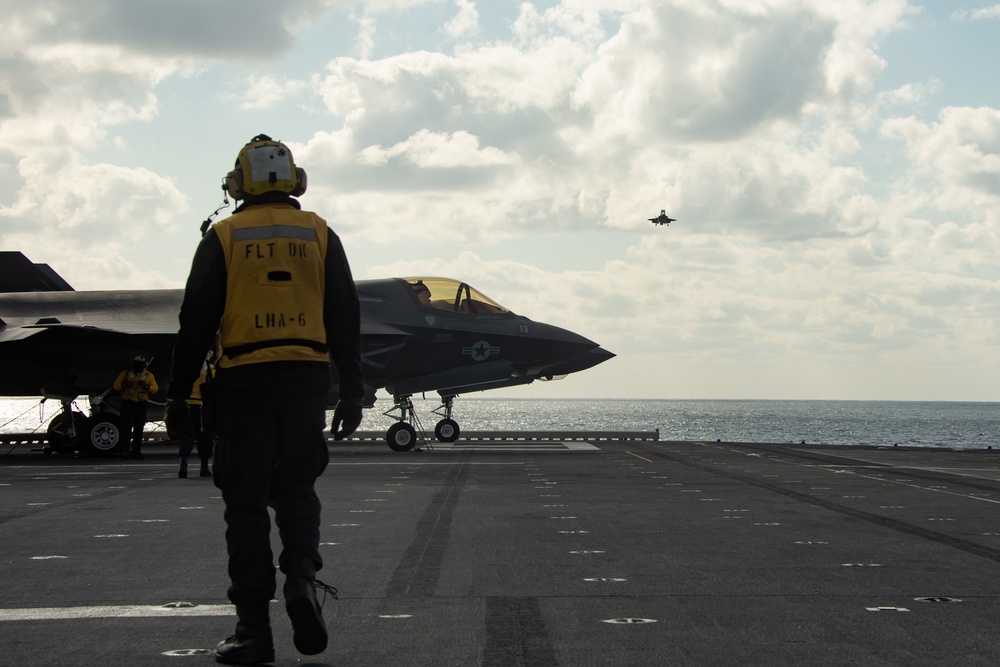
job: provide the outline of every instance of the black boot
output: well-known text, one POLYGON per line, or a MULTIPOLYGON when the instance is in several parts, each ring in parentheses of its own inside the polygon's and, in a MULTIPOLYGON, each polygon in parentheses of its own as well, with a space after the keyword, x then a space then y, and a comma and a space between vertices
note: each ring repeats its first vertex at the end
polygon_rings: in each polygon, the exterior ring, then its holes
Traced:
POLYGON ((234 634, 218 644, 216 650, 216 662, 224 664, 241 665, 251 665, 273 662, 275 657, 272 634, 269 620, 267 604, 263 606, 237 606, 238 620, 234 634))
POLYGON ((211 477, 212 475, 207 461, 202 461, 200 469, 200 477, 211 477))
POLYGON ((186 458, 182 458, 180 462, 180 466, 178 474, 178 478, 187 478, 188 463, 186 458))
POLYGON ((328 642, 328 633, 316 595, 316 587, 319 586, 336 599, 336 589, 315 580, 315 565, 311 560, 303 558, 294 570, 287 572, 283 591, 287 613, 293 627, 293 642, 299 652, 306 655, 314 655, 324 652, 328 642))

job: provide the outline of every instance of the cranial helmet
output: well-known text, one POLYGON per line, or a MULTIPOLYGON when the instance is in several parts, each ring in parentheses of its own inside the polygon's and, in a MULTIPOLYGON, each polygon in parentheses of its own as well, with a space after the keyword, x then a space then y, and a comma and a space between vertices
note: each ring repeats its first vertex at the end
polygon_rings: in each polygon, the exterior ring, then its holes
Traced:
POLYGON ((283 143, 272 140, 269 136, 261 134, 256 136, 242 148, 235 162, 235 168, 226 175, 223 189, 236 200, 245 199, 248 195, 255 196, 271 192, 282 192, 297 197, 303 195, 306 189, 306 175, 303 169, 296 167, 290 150, 283 143))

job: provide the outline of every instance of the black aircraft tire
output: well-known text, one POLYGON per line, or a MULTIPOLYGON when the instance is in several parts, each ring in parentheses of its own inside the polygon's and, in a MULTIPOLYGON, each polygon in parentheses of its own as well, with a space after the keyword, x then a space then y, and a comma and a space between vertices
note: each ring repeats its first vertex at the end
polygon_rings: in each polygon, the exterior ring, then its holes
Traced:
POLYGON ((412 450, 416 441, 416 431, 411 425, 405 422, 398 422, 387 429, 386 440, 389 447, 394 451, 402 452, 412 450))
POLYGON ((435 438, 441 442, 453 442, 458 439, 460 433, 460 429, 457 422, 449 418, 445 418, 438 422, 435 428, 435 438))
POLYGON ((119 420, 116 415, 108 413, 100 413, 88 419, 80 439, 83 450, 93 453, 105 454, 117 451, 123 443, 119 420))
POLYGON ((71 453, 77 450, 87 433, 86 426, 87 419, 84 414, 76 411, 70 412, 63 411, 55 416, 49 423, 47 430, 47 441, 53 451, 61 453, 71 453), (72 419, 76 437, 69 436, 69 419, 72 419))

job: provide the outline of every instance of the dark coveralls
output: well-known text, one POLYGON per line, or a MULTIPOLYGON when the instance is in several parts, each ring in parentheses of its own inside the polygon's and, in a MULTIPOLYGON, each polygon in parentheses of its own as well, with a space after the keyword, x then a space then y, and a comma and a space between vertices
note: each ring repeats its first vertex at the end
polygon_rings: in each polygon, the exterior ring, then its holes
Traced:
MULTIPOLYGON (((203 465, 207 465, 213 455, 214 448, 212 435, 204 432, 200 428, 196 428, 179 440, 179 458, 185 461, 192 452, 197 448, 199 458, 203 465)), ((196 426, 200 424, 202 407, 200 403, 190 402, 189 407, 192 423, 196 426)))
MULTIPOLYGON (((230 579, 229 598, 236 606, 267 605, 277 591, 271 546, 269 506, 274 509, 282 547, 278 565, 285 574, 305 557, 319 569, 323 566, 319 551, 320 503, 313 484, 329 462, 325 437, 327 396, 331 381, 329 364, 310 361, 273 361, 217 369, 214 383, 217 397, 214 484, 221 490, 224 502, 230 579)), ((195 253, 179 317, 180 329, 174 352, 172 378, 167 398, 182 400, 188 398, 207 351, 214 343, 226 302, 226 261, 219 238, 210 228, 195 253)), ((324 269, 324 324, 331 358, 339 374, 340 400, 363 400, 364 390, 360 361, 360 315, 358 297, 340 238, 328 227, 328 245, 324 269)), ((248 199, 233 215, 250 206, 270 204, 299 208, 297 200, 278 192, 248 199)))
POLYGON ((179 457, 182 462, 182 470, 186 473, 187 458, 196 447, 203 471, 207 469, 208 464, 214 453, 214 436, 202 430, 201 425, 202 401, 200 393, 200 386, 204 381, 209 371, 214 374, 214 367, 201 371, 191 397, 187 400, 191 422, 196 427, 179 438, 179 457))
POLYGON ((122 399, 120 406, 120 415, 122 438, 123 442, 122 449, 127 450, 133 455, 141 454, 141 448, 145 425, 147 421, 148 405, 147 401, 134 401, 122 399))

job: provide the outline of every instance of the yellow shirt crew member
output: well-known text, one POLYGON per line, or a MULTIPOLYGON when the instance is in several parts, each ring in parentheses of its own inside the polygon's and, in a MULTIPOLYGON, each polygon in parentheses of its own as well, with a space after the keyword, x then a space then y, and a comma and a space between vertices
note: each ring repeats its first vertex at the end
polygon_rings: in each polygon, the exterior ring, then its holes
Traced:
POLYGON ((113 384, 113 388, 121 393, 123 400, 134 402, 148 401, 150 395, 158 392, 159 388, 154 376, 145 366, 145 360, 141 357, 136 357, 132 363, 132 367, 119 373, 113 384))
POLYGON ((121 372, 113 383, 113 388, 121 392, 120 419, 122 449, 129 448, 121 454, 126 458, 142 459, 141 448, 147 413, 147 402, 151 394, 158 393, 159 387, 154 376, 147 368, 145 357, 136 355, 131 362, 129 368, 121 372))

